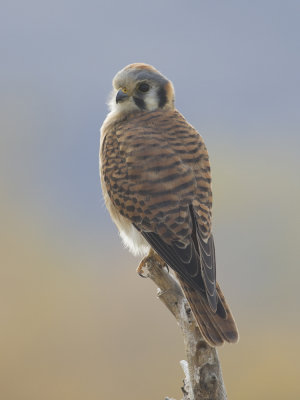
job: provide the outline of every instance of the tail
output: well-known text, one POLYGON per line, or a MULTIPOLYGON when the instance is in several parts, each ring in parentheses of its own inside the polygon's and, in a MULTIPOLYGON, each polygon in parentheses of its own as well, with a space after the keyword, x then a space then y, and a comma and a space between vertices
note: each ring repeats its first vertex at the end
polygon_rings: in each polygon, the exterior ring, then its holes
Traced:
POLYGON ((182 280, 178 274, 176 274, 188 302, 195 318, 201 333, 208 344, 214 347, 222 345, 225 342, 233 343, 237 342, 239 337, 237 328, 234 319, 226 302, 223 294, 218 284, 216 286, 218 300, 217 309, 215 314, 211 309, 204 295, 182 280))

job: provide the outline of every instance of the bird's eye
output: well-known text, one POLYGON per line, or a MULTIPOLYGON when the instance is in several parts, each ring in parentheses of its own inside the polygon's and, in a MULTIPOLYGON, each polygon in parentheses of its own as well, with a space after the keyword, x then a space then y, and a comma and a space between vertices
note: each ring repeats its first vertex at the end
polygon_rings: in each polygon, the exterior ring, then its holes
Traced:
POLYGON ((150 87, 149 84, 145 83, 141 83, 138 87, 139 91, 144 92, 144 93, 148 91, 149 91, 150 87))

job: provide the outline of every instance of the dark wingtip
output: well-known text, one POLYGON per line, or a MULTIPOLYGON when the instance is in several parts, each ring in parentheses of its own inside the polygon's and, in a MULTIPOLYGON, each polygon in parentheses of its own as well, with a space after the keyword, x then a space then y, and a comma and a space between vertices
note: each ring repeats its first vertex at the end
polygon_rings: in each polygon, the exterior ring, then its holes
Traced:
POLYGON ((218 301, 216 309, 214 312, 221 318, 225 320, 227 318, 227 314, 225 309, 222 303, 218 297, 218 301))
POLYGON ((226 332, 226 338, 229 343, 237 343, 239 340, 239 334, 237 330, 235 331, 226 332))

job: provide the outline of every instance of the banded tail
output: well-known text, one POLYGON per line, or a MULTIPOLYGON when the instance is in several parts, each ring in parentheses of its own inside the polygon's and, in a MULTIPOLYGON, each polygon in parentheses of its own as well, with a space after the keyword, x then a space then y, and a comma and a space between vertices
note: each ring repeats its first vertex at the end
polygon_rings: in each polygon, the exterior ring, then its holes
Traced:
POLYGON ((195 318, 200 331, 206 341, 213 347, 222 345, 225 342, 234 343, 238 341, 239 335, 234 319, 226 302, 223 294, 218 284, 216 284, 216 288, 218 299, 216 312, 213 312, 205 296, 188 284, 177 274, 176 274, 195 318))

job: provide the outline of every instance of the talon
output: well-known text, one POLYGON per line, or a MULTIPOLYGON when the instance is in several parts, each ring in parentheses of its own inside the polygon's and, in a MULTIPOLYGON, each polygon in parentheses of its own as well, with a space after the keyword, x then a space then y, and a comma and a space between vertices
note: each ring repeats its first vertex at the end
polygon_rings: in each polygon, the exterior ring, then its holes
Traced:
POLYGON ((144 276, 143 271, 144 273, 143 268, 147 262, 149 258, 148 256, 143 259, 142 260, 139 265, 136 271, 137 271, 138 275, 142 277, 143 278, 147 278, 147 275, 145 275, 144 276))
POLYGON ((143 273, 138 273, 139 276, 146 279, 147 277, 148 276, 141 274, 143 273))
POLYGON ((161 268, 162 268, 166 267, 168 272, 169 272, 169 268, 167 264, 163 261, 159 255, 157 254, 151 249, 148 255, 142 259, 136 271, 137 271, 138 275, 144 278, 147 278, 148 276, 149 275, 142 273, 144 272, 143 269, 146 264, 154 258, 159 264, 161 268))

